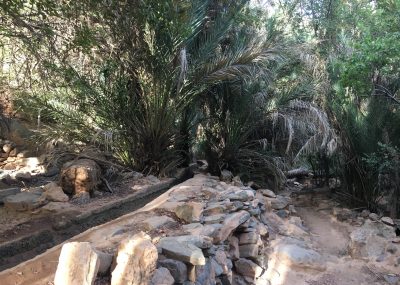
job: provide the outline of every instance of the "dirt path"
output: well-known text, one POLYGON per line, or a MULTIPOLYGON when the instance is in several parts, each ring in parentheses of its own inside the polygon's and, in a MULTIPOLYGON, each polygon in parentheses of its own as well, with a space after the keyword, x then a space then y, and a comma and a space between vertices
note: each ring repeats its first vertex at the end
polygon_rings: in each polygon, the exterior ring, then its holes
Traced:
POLYGON ((368 262, 357 259, 352 259, 348 254, 348 245, 350 241, 350 233, 353 227, 348 224, 339 222, 334 219, 329 211, 318 211, 313 207, 297 207, 298 214, 303 221, 305 231, 309 233, 311 244, 307 242, 307 246, 311 248, 320 254, 322 258, 321 263, 326 266, 326 270, 320 271, 301 268, 290 267, 285 269, 285 274, 284 278, 277 279, 277 283, 272 280, 271 285, 357 285, 371 285, 398 284, 388 282, 384 279, 382 270, 378 270, 375 263, 368 262))

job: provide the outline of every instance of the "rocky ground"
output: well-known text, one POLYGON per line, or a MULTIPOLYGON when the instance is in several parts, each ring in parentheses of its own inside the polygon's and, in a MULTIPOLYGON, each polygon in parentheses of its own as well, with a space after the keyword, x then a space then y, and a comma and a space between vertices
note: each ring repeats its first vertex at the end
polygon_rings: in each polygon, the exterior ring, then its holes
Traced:
POLYGON ((399 284, 400 253, 400 241, 396 234, 396 221, 366 211, 358 212, 343 208, 325 196, 298 195, 302 188, 299 182, 278 195, 267 189, 255 189, 243 185, 238 178, 222 177, 225 182, 216 177, 200 174, 176 186, 138 211, 87 231, 33 259, 0 273, 1 284, 161 284, 224 284, 255 284, 270 285, 287 284, 336 285, 359 284, 399 284))

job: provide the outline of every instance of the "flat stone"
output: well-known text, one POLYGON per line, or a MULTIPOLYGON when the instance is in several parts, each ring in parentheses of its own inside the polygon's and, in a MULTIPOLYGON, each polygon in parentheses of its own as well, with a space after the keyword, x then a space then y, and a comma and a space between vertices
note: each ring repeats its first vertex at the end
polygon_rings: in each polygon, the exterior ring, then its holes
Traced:
POLYGON ((177 260, 171 259, 165 259, 163 260, 159 260, 158 263, 161 266, 167 268, 174 279, 176 283, 182 283, 187 280, 188 273, 187 272, 187 266, 182 262, 177 260))
POLYGON ((256 244, 247 244, 243 245, 240 245, 239 248, 240 257, 249 258, 253 258, 257 257, 259 248, 260 247, 256 244))
POLYGON ((272 190, 266 189, 260 189, 260 190, 262 194, 263 195, 270 198, 276 198, 277 196, 272 190))
POLYGON ((90 285, 94 284, 98 271, 100 265, 100 261, 96 252, 92 248, 89 242, 71 242, 63 245, 59 259, 54 281, 54 285, 66 285, 75 284, 90 285))
POLYGON ((42 207, 41 210, 41 211, 48 212, 62 212, 70 208, 70 206, 68 203, 62 202, 49 202, 49 203, 42 207))
POLYGON ((219 223, 225 220, 226 214, 216 214, 214 215, 203 217, 203 223, 208 224, 212 224, 219 223))
POLYGON ((188 202, 178 206, 175 209, 175 214, 181 219, 189 223, 195 222, 199 222, 201 218, 203 209, 204 207, 203 203, 193 202, 188 202))
POLYGON ((217 205, 213 205, 208 207, 203 211, 203 215, 207 216, 219 214, 224 214, 222 213, 226 212, 227 208, 224 204, 221 204, 217 205))
POLYGON ((274 253, 278 260, 280 264, 284 264, 289 267, 294 266, 301 268, 306 268, 318 270, 325 270, 325 266, 323 261, 321 255, 315 251, 311 249, 306 249, 298 245, 292 244, 283 244, 276 247, 275 253, 274 253))
POLYGON ((15 179, 21 181, 29 181, 33 178, 32 177, 31 173, 27 172, 20 172, 15 175, 15 179))
POLYGON ((170 242, 175 241, 180 243, 184 243, 188 244, 189 243, 194 245, 197 247, 205 249, 206 248, 210 248, 212 245, 212 238, 211 238, 207 236, 185 235, 181 235, 183 236, 176 236, 166 237, 162 238, 159 242, 159 245, 162 246, 164 242, 170 242))
POLYGON ((9 196, 3 199, 3 200, 5 207, 18 211, 28 211, 33 210, 45 204, 46 203, 44 199, 42 198, 40 193, 21 192, 21 193, 14 195, 9 196))
POLYGON ((224 221, 221 228, 216 236, 215 235, 214 242, 217 243, 223 241, 225 241, 234 230, 240 225, 245 222, 250 218, 250 214, 246 211, 242 210, 241 211, 228 215, 224 221))
POLYGON ((43 197, 49 201, 56 202, 68 202, 69 198, 63 191, 61 187, 56 184, 55 182, 52 182, 44 186, 44 190, 43 197))
POLYGON ((169 223, 176 223, 175 220, 167 216, 154 216, 146 219, 143 222, 148 230, 156 229, 161 227, 169 223))
POLYGON ((384 224, 391 226, 394 226, 395 225, 393 221, 390 217, 382 217, 381 220, 384 224))
POLYGON ((230 194, 226 197, 232 201, 236 201, 234 200, 241 201, 248 201, 253 199, 254 198, 254 194, 252 191, 248 190, 241 190, 230 194))
POLYGON ((239 245, 249 244, 253 244, 257 243, 259 236, 259 234, 255 232, 248 232, 240 234, 239 239, 239 245))
POLYGON ((172 285, 176 282, 175 281, 173 277, 167 268, 161 267, 157 269, 156 270, 150 282, 150 285, 172 285))
POLYGON ((272 209, 279 210, 283 209, 287 207, 290 201, 288 198, 279 195, 275 198, 271 198, 270 200, 272 209))
POLYGON ((158 256, 157 248, 151 243, 149 236, 142 232, 123 241, 119 247, 116 262, 116 266, 112 273, 111 281, 111 285, 148 285, 156 268, 158 256))
POLYGON ((263 270, 262 268, 252 261, 245 258, 241 258, 234 262, 237 273, 238 273, 244 276, 250 277, 250 278, 254 279, 258 277, 262 274, 263 270))
POLYGON ((193 265, 205 265, 206 260, 201 249, 191 243, 178 242, 178 241, 171 239, 163 241, 161 238, 159 245, 161 248, 163 254, 170 258, 189 263, 193 265))
POLYGON ((10 188, 6 189, 1 189, 0 192, 0 203, 3 203, 4 198, 8 197, 9 196, 15 195, 21 192, 21 189, 19 188, 10 188))
POLYGON ((371 219, 373 221, 378 221, 379 220, 379 216, 375 213, 370 213, 369 215, 369 219, 371 219))

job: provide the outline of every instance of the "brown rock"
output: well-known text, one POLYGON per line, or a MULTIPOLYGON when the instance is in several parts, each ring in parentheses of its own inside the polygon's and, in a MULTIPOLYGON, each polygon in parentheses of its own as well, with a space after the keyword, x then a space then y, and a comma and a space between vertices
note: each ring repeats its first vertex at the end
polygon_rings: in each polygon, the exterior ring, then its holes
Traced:
POLYGON ((232 259, 235 260, 239 259, 240 255, 239 250, 239 241, 237 237, 233 236, 232 235, 229 239, 229 253, 232 259))
POLYGON ((179 205, 175 210, 175 214, 181 219, 189 223, 195 222, 199 222, 201 218, 202 212, 204 207, 203 203, 193 202, 189 202, 182 205, 179 205))
POLYGON ((63 168, 61 172, 61 179, 60 184, 64 192, 68 194, 75 194, 85 192, 92 193, 94 190, 100 183, 101 170, 97 163, 92 160, 86 159, 81 159, 71 163, 67 163, 63 168))
POLYGON ((239 243, 240 245, 249 244, 253 244, 257 243, 259 236, 260 235, 256 232, 248 232, 246 233, 242 233, 239 237, 239 243))
POLYGON ((239 260, 235 261, 235 266, 237 273, 241 274, 241 275, 249 277, 254 279, 262 274, 263 270, 262 268, 253 262, 249 260, 244 258, 240 258, 239 260))
POLYGON ((70 199, 69 198, 63 191, 62 188, 55 183, 56 182, 51 182, 44 186, 44 190, 45 190, 43 194, 44 198, 48 200, 48 201, 59 202, 66 202, 70 199))
POLYGON ((249 258, 253 258, 257 257, 259 248, 260 247, 256 244, 246 244, 244 245, 240 245, 239 248, 240 257, 249 258))
POLYGON ((12 151, 13 147, 11 144, 4 144, 2 148, 4 152, 8 154, 12 151))
POLYGON ((97 253, 92 248, 89 242, 71 242, 63 245, 59 259, 54 281, 54 285, 68 285, 75 284, 90 285, 94 284, 100 264, 100 262, 97 253))
POLYGON ((151 242, 149 236, 142 232, 122 242, 119 248, 116 262, 116 266, 112 273, 111 285, 148 285, 156 268, 156 265, 158 256, 157 249, 151 242))
POLYGON ((226 240, 233 231, 241 224, 245 222, 250 218, 250 214, 246 211, 243 210, 238 212, 228 215, 224 221, 221 228, 218 233, 214 239, 214 242, 220 242, 226 240))

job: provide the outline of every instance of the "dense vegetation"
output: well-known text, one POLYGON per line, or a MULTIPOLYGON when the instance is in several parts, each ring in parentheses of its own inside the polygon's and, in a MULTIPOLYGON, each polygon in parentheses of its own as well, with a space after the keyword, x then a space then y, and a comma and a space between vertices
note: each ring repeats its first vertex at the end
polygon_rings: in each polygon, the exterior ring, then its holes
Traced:
POLYGON ((331 177, 341 177, 343 192, 372 208, 379 207, 383 195, 394 201, 390 210, 393 217, 399 210, 399 162, 400 124, 398 91, 400 86, 400 0, 373 1, 361 0, 303 0, 261 1, 263 5, 254 5, 253 1, 211 0, 207 1, 185 0, 158 1, 152 0, 112 1, 13 0, 0 2, 1 23, 0 27, 2 68, 1 85, 14 95, 16 107, 29 119, 35 122, 40 116, 40 126, 36 140, 62 140, 73 146, 92 144, 111 152, 124 164, 146 173, 167 174, 175 168, 189 163, 195 158, 206 158, 214 175, 229 168, 243 179, 279 187, 284 181, 284 171, 304 165, 325 178, 324 183, 331 177))

